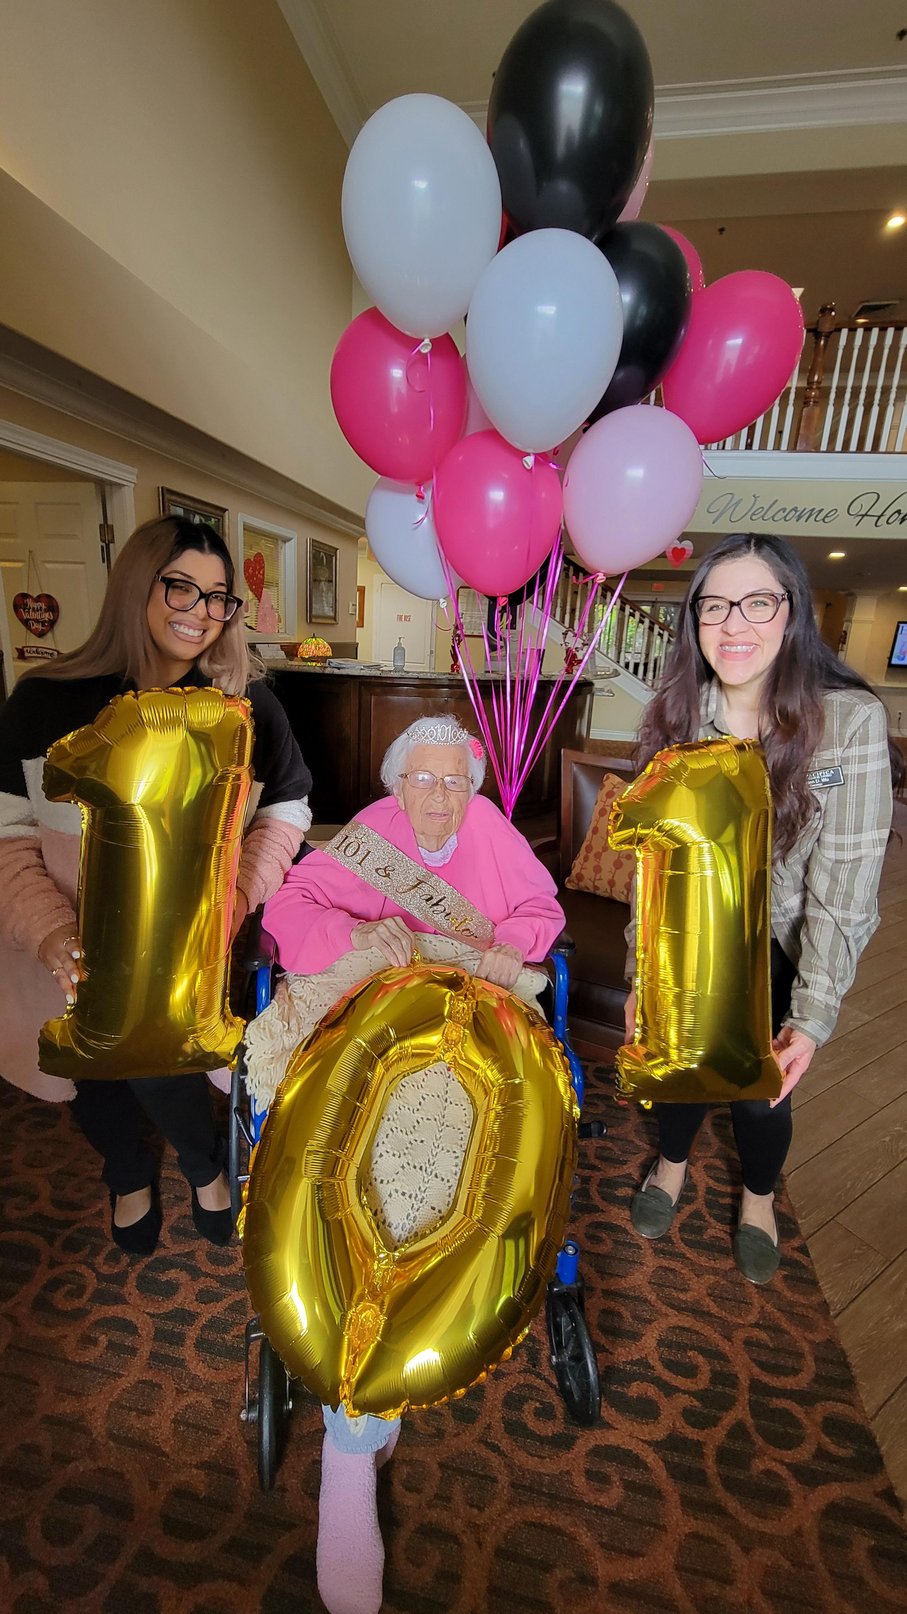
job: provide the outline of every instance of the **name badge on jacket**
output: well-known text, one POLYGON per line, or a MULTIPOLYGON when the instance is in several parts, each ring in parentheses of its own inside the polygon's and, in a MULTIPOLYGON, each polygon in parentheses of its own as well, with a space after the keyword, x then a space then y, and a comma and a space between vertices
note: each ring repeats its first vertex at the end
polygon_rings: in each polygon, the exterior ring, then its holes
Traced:
POLYGON ((813 788, 822 788, 843 785, 844 779, 842 768, 838 765, 809 772, 807 776, 807 784, 813 788))

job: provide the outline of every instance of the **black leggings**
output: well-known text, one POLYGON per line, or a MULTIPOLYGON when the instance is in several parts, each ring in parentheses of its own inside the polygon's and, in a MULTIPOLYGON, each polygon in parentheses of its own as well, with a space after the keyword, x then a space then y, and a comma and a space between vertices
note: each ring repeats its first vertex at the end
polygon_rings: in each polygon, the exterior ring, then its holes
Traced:
POLYGON ((176 1151, 180 1168, 189 1183, 198 1189, 214 1181, 223 1167, 226 1149, 215 1124, 207 1078, 199 1073, 176 1076, 115 1081, 92 1080, 79 1082, 70 1109, 76 1124, 103 1159, 102 1179, 114 1195, 126 1194, 150 1185, 157 1174, 157 1162, 147 1139, 147 1120, 170 1142, 176 1151))
MULTIPOLYGON (((732 1123, 742 1170, 743 1185, 753 1194, 766 1195, 773 1192, 787 1155, 792 1137, 791 1099, 789 1095, 772 1109, 767 1100, 740 1100, 730 1104, 732 1123)), ((658 1124, 660 1153, 665 1160, 675 1163, 686 1161, 708 1108, 705 1104, 659 1103, 654 1106, 658 1124)), ((796 970, 774 939, 771 944, 772 1029, 776 1036, 789 1007, 796 970)))

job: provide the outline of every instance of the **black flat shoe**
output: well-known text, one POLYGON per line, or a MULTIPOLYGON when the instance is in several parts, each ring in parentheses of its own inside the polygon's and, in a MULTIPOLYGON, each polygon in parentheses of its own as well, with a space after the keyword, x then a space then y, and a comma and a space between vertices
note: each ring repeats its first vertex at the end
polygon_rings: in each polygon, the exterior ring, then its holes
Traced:
POLYGON ((114 1243, 126 1253, 138 1256, 147 1256, 153 1253, 157 1245, 162 1227, 162 1214, 156 1192, 152 1188, 152 1204, 142 1218, 128 1226, 120 1227, 115 1223, 114 1216, 117 1197, 116 1193, 110 1192, 111 1216, 111 1236, 114 1243))
POLYGON ((194 1224, 199 1234, 213 1245, 224 1246, 230 1242, 234 1229, 233 1215, 231 1209, 217 1210, 206 1210, 199 1202, 196 1188, 191 1186, 192 1202, 192 1216, 194 1224))

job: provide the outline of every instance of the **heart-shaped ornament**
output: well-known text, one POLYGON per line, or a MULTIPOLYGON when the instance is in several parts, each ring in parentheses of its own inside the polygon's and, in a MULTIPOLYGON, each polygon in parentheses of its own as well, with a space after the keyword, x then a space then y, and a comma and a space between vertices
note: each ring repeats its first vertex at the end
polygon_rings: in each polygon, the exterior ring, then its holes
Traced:
POLYGON ((690 540, 682 540, 674 543, 666 549, 665 554, 672 566, 679 567, 688 559, 692 557, 694 550, 694 546, 690 540))
POLYGON ((263 554, 258 551, 244 560, 243 566, 244 576, 250 590, 256 599, 260 601, 265 581, 265 563, 263 554))
POLYGON ((28 592, 20 592, 15 595, 13 601, 13 609, 17 618, 31 634, 38 638, 42 638, 52 631, 59 617, 59 603, 52 595, 45 593, 34 596, 28 592))

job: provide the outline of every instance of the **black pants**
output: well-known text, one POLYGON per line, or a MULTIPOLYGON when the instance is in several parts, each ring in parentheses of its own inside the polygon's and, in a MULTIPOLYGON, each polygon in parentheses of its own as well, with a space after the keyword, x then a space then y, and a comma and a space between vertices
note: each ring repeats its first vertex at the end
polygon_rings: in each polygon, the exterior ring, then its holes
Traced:
POLYGON ((118 1196, 149 1186, 156 1176, 156 1158, 147 1141, 147 1121, 175 1147, 180 1168, 189 1183, 198 1189, 214 1181, 224 1164, 226 1150, 215 1124, 207 1078, 201 1074, 118 1081, 85 1081, 77 1083, 77 1092, 69 1107, 77 1125, 103 1160, 102 1181, 118 1196))
MULTIPOLYGON (((743 1100, 730 1103, 733 1129, 741 1164, 743 1184, 752 1194, 765 1195, 773 1192, 789 1150, 792 1134, 791 1094, 772 1109, 768 1100, 743 1100)), ((654 1106, 659 1130, 659 1150, 664 1159, 676 1164, 686 1161, 708 1108, 705 1104, 659 1103, 654 1106)), ((772 1031, 776 1036, 789 1007, 796 970, 774 939, 771 946, 772 1031)))

